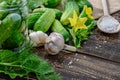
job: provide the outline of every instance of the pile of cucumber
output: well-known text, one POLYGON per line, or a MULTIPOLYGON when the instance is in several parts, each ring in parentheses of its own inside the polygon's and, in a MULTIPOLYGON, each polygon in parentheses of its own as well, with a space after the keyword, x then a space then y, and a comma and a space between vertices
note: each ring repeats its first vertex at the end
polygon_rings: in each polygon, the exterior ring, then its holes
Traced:
MULTIPOLYGON (((23 35, 21 30, 20 30, 22 22, 25 21, 26 24, 25 25, 29 30, 38 31, 42 31, 47 33, 48 32, 57 32, 63 35, 64 38, 66 42, 69 41, 70 37, 70 34, 68 30, 67 29, 69 26, 69 22, 68 18, 72 17, 73 15, 73 11, 76 11, 78 15, 79 14, 84 5, 89 5, 87 6, 92 7, 91 3, 87 0, 66 0, 66 2, 64 6, 64 10, 60 10, 55 7, 62 4, 61 3, 65 0, 37 0, 41 2, 42 3, 38 5, 29 9, 29 6, 34 5, 36 5, 36 3, 34 1, 30 0, 28 0, 27 4, 28 10, 32 10, 31 11, 28 15, 23 18, 23 16, 21 14, 22 10, 21 12, 14 10, 16 11, 10 11, 8 6, 12 6, 17 3, 13 2, 15 1, 9 0, 11 4, 12 5, 8 5, 7 1, 1 0, 0 3, 0 37, 0 45, 2 45, 4 49, 5 48, 12 49, 21 46, 25 39, 24 35, 23 35), (32 3, 33 1, 33 4, 32 3)), ((17 7, 19 7, 18 5, 17 7)))
POLYGON ((44 8, 42 7, 33 9, 33 11, 29 14, 28 15, 26 18, 26 26, 30 29, 36 31, 40 31, 38 30, 45 32, 51 31, 53 32, 57 32, 61 34, 62 34, 66 42, 68 42, 70 38, 70 34, 68 30, 67 29, 68 25, 69 27, 69 22, 68 18, 72 17, 73 15, 73 11, 74 11, 78 12, 76 13, 79 14, 81 10, 82 10, 84 5, 88 5, 87 6, 92 8, 92 6, 90 2, 88 0, 45 0, 45 2, 43 4, 44 8), (65 2, 64 6, 63 4, 64 10, 57 9, 56 6, 62 5, 61 4, 65 1, 65 2))
POLYGON ((0 45, 1 45, 3 49, 13 49, 18 47, 22 45, 25 40, 25 38, 21 30, 22 24, 22 23, 24 20, 22 13, 24 5, 23 7, 24 2, 23 4, 21 1, 21 0, 16 1, 14 0, 0 0, 0 23, 1 21, 0 26, 0 45))

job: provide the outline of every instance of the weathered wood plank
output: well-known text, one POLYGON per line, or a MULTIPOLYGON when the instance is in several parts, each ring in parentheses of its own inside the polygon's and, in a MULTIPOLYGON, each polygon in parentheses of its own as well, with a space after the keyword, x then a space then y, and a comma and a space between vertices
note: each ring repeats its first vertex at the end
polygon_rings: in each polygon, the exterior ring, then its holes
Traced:
POLYGON ((55 68, 63 77, 63 80, 119 80, 120 78, 120 65, 119 63, 115 63, 110 61, 105 60, 93 57, 80 54, 77 53, 73 54, 75 53, 68 54, 70 53, 61 52, 61 54, 56 56, 48 56, 47 59, 49 59, 50 62, 55 68), (58 56, 60 57, 57 57, 58 56))

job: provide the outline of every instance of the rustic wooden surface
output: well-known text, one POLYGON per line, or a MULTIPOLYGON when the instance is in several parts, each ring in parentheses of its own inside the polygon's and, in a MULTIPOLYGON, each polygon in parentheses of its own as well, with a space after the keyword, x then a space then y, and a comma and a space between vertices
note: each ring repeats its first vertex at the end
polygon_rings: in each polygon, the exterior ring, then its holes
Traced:
POLYGON ((63 76, 63 80, 120 80, 120 64, 118 63, 116 63, 108 61, 101 59, 100 59, 93 57, 88 56, 80 54, 72 54, 72 53, 68 55, 69 54, 64 53, 60 55, 58 56, 60 57, 49 57, 50 61, 51 62, 54 67, 55 65, 56 70, 63 76))
MULTIPOLYGON (((51 55, 46 56, 43 54, 46 54, 45 50, 42 48, 33 50, 39 55, 50 62, 51 64, 62 77, 63 75, 63 80, 120 80, 120 32, 116 34, 107 34, 100 32, 97 28, 93 31, 95 32, 88 38, 90 39, 86 41, 81 45, 84 46, 80 49, 78 50, 85 52, 89 54, 92 54, 104 57, 105 58, 113 60, 114 61, 111 61, 99 58, 93 57, 94 56, 85 55, 81 53, 73 53, 62 51, 61 51, 59 55, 53 56, 49 56, 51 55)), ((120 21, 120 11, 113 15, 118 21, 120 21)), ((5 78, 7 79, 0 79, 1 80, 9 80, 9 78, 5 78)), ((2 74, 0 74, 0 77, 4 78, 2 74)), ((21 80, 25 80, 23 79, 18 79, 21 80)), ((17 78, 16 80, 18 80, 17 78)))

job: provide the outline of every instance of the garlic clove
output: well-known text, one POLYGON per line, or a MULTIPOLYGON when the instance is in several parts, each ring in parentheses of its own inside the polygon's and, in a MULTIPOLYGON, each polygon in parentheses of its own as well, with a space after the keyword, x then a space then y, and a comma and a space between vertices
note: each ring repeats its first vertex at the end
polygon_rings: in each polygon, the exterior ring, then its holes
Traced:
POLYGON ((52 32, 49 37, 50 37, 51 41, 53 41, 56 46, 61 49, 65 48, 64 47, 64 42, 65 44, 63 36, 60 34, 56 32, 52 32))
POLYGON ((56 47, 58 46, 55 46, 52 42, 47 45, 45 45, 45 48, 48 53, 52 55, 56 55, 59 51, 60 50, 56 47))
POLYGON ((64 39, 62 35, 58 33, 54 32, 52 32, 48 37, 46 40, 45 49, 49 54, 54 55, 58 54, 64 47, 64 39))
POLYGON ((37 47, 38 46, 37 43, 36 43, 31 40, 30 39, 30 43, 34 46, 32 47, 37 47))
POLYGON ((29 34, 30 40, 31 38, 31 43, 35 46, 37 47, 42 46, 45 44, 45 41, 48 36, 48 35, 41 31, 36 31, 38 32, 32 32, 29 34))
POLYGON ((47 34, 41 31, 37 31, 36 33, 39 39, 40 43, 45 43, 45 41, 48 36, 47 34))
POLYGON ((37 35, 36 36, 36 32, 33 32, 29 34, 30 39, 34 42, 37 43, 39 43, 39 39, 37 35))

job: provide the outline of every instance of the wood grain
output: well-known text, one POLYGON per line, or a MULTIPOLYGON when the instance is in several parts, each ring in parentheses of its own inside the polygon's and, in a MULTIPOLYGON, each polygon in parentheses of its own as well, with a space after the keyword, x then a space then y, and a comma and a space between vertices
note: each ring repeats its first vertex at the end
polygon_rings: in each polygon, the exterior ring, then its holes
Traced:
MULTIPOLYGON (((44 59, 47 59, 56 70, 62 77, 63 75, 63 80, 119 80, 120 78, 120 64, 118 63, 113 62, 94 57, 81 54, 75 53, 70 53, 62 51, 59 55, 53 56, 47 55, 49 56, 44 56, 44 59)), ((45 54, 45 51, 43 50, 38 50, 40 56, 41 55, 43 51, 45 54)))

